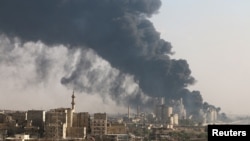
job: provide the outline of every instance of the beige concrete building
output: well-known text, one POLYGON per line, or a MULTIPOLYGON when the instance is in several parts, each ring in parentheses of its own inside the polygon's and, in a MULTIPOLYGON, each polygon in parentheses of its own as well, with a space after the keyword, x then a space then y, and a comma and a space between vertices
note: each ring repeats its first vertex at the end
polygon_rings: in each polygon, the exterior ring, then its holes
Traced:
POLYGON ((66 138, 67 119, 67 111, 68 110, 60 108, 62 109, 54 109, 47 112, 46 113, 45 131, 45 135, 44 133, 45 138, 56 139, 61 139, 66 138))
POLYGON ((61 139, 65 139, 66 137, 66 128, 67 128, 65 123, 49 123, 49 124, 45 126, 45 138, 52 139, 56 139, 54 140, 61 139))
POLYGON ((63 139, 70 138, 70 139, 77 138, 85 138, 88 130, 90 129, 90 116, 87 112, 75 113, 75 99, 74 90, 73 93, 71 97, 72 98, 71 107, 72 108, 61 108, 53 109, 49 111, 46 114, 45 135, 48 139, 49 138, 55 137, 63 139))
POLYGON ((96 136, 97 135, 103 135, 107 134, 107 114, 105 113, 95 113, 94 116, 91 127, 92 130, 91 131, 92 135, 96 136))
POLYGON ((90 117, 89 113, 85 112, 80 112, 82 113, 73 113, 73 120, 72 127, 67 127, 67 137, 70 138, 85 138, 87 133, 90 133, 90 117))
POLYGON ((17 111, 15 112, 14 112, 10 114, 9 115, 15 120, 18 125, 18 126, 24 124, 27 119, 27 112, 17 111))
POLYGON ((88 127, 89 125, 90 116, 88 112, 82 112, 78 113, 74 113, 73 120, 73 127, 88 127))
POLYGON ((75 104, 74 100, 75 96, 73 91, 72 98, 72 103, 71 101, 72 107, 70 108, 61 108, 53 109, 47 112, 46 111, 45 128, 45 138, 50 138, 63 139, 67 138, 67 131, 72 127, 73 123, 73 114, 75 110, 75 104))
POLYGON ((126 134, 126 127, 124 123, 108 123, 107 130, 107 134, 126 134))
POLYGON ((31 122, 32 126, 35 126, 40 128, 44 128, 45 120, 45 111, 41 110, 28 110, 27 115, 27 121, 31 122))
POLYGON ((0 113, 0 123, 4 123, 5 121, 6 115, 2 113, 0 113))
POLYGON ((82 139, 86 138, 86 134, 87 136, 86 131, 86 127, 67 127, 66 133, 66 137, 69 138, 75 138, 82 139))

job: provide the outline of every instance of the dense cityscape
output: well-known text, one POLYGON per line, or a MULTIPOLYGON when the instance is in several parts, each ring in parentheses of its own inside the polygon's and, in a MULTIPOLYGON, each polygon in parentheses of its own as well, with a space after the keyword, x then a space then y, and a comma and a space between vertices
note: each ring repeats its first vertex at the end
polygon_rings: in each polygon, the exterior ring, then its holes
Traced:
POLYGON ((86 141, 202 141, 213 140, 234 136, 250 138, 248 129, 237 125, 242 124, 250 124, 250 119, 248 111, 249 81, 246 76, 249 75, 248 50, 249 20, 247 4, 241 4, 235 1, 226 2, 216 1, 201 2, 189 1, 184 4, 175 1, 149 0, 77 0, 73 1, 67 0, 47 0, 39 1, 1 0, 0 5, 0 98, 0 141, 50 141, 55 140, 75 141, 79 140, 86 141), (234 128, 230 125, 223 129, 225 124, 235 124, 234 128), (77 96, 78 91, 82 95, 77 96), (217 125, 221 125, 220 130, 217 125), (214 138, 209 138, 211 134, 214 138), (198 81, 198 85, 194 86, 198 81))
POLYGON ((90 141, 94 140, 99 141, 144 141, 148 140, 152 141, 167 140, 173 141, 180 140, 205 141, 207 138, 206 125, 210 123, 214 123, 219 121, 219 117, 218 110, 212 108, 208 109, 201 120, 193 119, 191 115, 187 115, 186 111, 181 99, 176 101, 172 100, 171 103, 167 103, 164 98, 161 97, 155 98, 155 103, 153 103, 153 111, 150 113, 143 112, 142 107, 137 106, 136 112, 132 112, 129 106, 127 113, 121 114, 109 114, 105 112, 101 113, 96 113, 92 111, 82 112, 75 112, 76 107, 74 91, 71 97, 71 108, 57 108, 46 111, 42 110, 15 111, 13 110, 2 110, 0 114, 0 140, 47 140, 81 140, 90 141), (89 113, 93 112, 93 114, 89 113))

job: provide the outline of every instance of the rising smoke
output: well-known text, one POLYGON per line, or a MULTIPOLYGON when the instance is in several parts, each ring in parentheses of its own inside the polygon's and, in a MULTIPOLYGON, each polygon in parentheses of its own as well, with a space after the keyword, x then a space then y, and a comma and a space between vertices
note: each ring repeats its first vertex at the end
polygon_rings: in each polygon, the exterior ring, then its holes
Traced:
MULTIPOLYGON (((86 50, 86 48, 90 48, 102 58, 108 61, 113 68, 119 70, 119 74, 105 74, 111 76, 115 80, 100 80, 104 83, 112 83, 112 87, 109 88, 110 96, 118 103, 131 103, 134 107, 139 103, 145 103, 145 97, 163 97, 177 99, 182 97, 185 105, 191 107, 186 109, 192 114, 194 106, 197 108, 202 106, 202 98, 199 91, 190 92, 187 88, 187 86, 194 84, 195 80, 192 76, 187 61, 183 59, 177 60, 169 58, 172 54, 170 43, 160 38, 159 32, 157 32, 149 18, 158 12, 161 5, 161 0, 63 0, 44 0, 40 1, 28 0, 24 1, 16 0, 2 0, 0 3, 0 33, 10 38, 19 38, 23 44, 30 41, 36 42, 39 41, 49 46, 53 46, 62 44, 70 49, 75 49, 86 50), (126 74, 132 75, 134 80, 138 83, 139 89, 132 91, 133 95, 123 96, 129 92, 122 88, 126 79, 126 74)), ((80 58, 72 72, 68 75, 62 76, 61 83, 68 87, 74 88, 75 90, 89 92, 103 90, 105 86, 100 85, 86 86, 83 82, 84 77, 88 78, 90 84, 98 80, 98 77, 102 75, 98 71, 89 73, 84 73, 84 69, 93 67, 91 61, 86 60, 86 53, 80 52, 80 58)), ((46 57, 41 55, 36 60, 37 65, 42 67, 37 69, 39 76, 38 80, 42 81, 48 73, 51 66, 51 62, 46 57)))

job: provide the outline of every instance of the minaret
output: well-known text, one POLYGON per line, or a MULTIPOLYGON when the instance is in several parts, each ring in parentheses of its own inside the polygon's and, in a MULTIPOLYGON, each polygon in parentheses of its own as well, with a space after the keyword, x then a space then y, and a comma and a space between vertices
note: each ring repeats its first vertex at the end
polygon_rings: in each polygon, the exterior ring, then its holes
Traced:
POLYGON ((75 110, 75 104, 74 97, 75 99, 74 91, 73 89, 72 100, 71 104, 72 106, 72 112, 76 111, 75 110))

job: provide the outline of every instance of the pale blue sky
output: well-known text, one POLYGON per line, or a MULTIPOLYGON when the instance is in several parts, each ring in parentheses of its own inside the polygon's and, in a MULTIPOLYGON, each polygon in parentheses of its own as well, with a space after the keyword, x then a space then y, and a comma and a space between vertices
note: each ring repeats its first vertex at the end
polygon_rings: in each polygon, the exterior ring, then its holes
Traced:
POLYGON ((193 90, 199 90, 203 97, 203 99, 213 105, 221 107, 224 112, 231 114, 250 114, 250 62, 250 39, 250 0, 190 0, 186 1, 174 0, 162 0, 163 4, 159 11, 159 14, 155 15, 151 18, 157 30, 161 32, 161 36, 172 44, 175 54, 172 58, 182 58, 187 60, 192 71, 192 76, 196 77, 197 83, 193 86, 189 88, 193 90))

